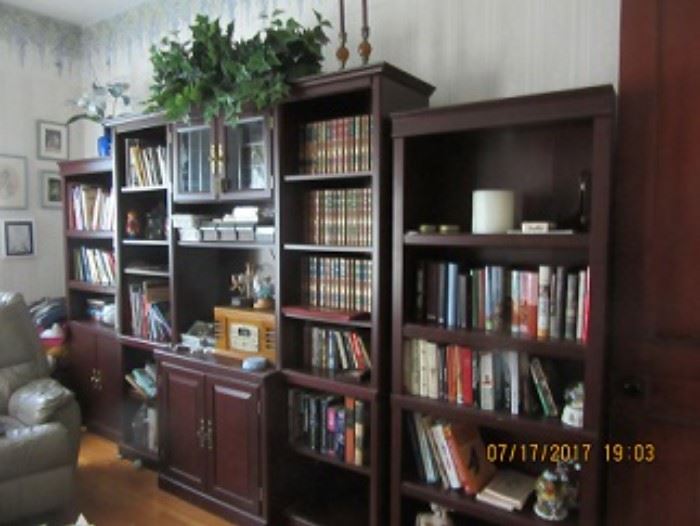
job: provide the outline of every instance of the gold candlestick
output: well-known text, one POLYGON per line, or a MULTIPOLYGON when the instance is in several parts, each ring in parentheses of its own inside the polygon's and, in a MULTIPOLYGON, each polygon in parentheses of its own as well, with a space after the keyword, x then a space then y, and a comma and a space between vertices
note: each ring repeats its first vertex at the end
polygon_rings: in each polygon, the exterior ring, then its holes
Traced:
POLYGON ((362 59, 362 64, 365 65, 368 63, 370 55, 372 51, 372 47, 368 41, 370 32, 368 21, 368 13, 367 0, 362 0, 362 40, 358 47, 358 51, 362 59))
POLYGON ((340 0, 339 4, 340 12, 340 31, 339 35, 340 41, 340 45, 336 52, 336 58, 340 61, 341 65, 341 69, 344 69, 347 61, 349 57, 349 51, 346 46, 347 38, 347 34, 345 30, 345 5, 344 0, 340 0))

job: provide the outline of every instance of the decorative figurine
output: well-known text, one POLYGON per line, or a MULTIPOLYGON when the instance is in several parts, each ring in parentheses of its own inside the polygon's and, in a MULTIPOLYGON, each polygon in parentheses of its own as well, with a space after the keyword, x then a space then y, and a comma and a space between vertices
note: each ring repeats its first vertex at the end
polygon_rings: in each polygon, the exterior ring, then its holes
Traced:
POLYGON ((272 277, 259 272, 255 274, 253 282, 253 288, 255 300, 253 307, 256 309, 269 310, 273 308, 274 304, 274 287, 272 277))
POLYGON ((579 480, 582 467, 580 463, 571 461, 567 462, 561 461, 557 463, 556 472, 563 484, 565 496, 565 504, 569 510, 578 508, 579 503, 578 499, 579 495, 579 480))
POLYGON ((452 519, 447 514, 448 510, 436 504, 431 503, 430 506, 432 512, 421 513, 416 516, 415 526, 454 526, 452 519))
POLYGON ((139 238, 141 231, 141 222, 138 211, 134 210, 127 211, 125 227, 125 234, 127 238, 134 239, 139 238))
POLYGON ((535 485, 536 497, 536 502, 534 506, 534 511, 540 518, 550 521, 563 521, 568 515, 568 510, 566 506, 568 494, 568 490, 557 473, 546 469, 537 480, 535 485))
POLYGON ((582 382, 578 382, 565 390, 565 394, 564 396, 566 403, 562 412, 561 421, 566 425, 578 428, 583 428, 584 387, 582 382))
POLYGON ((572 215, 560 223, 560 228, 569 229, 579 232, 584 232, 588 231, 590 220, 590 196, 591 192, 590 183, 591 175, 589 171, 584 171, 579 175, 578 188, 578 210, 572 215))
POLYGON ((165 222, 166 213, 163 204, 160 204, 146 214, 146 219, 144 233, 144 238, 150 240, 162 240, 166 238, 165 226, 165 222))
POLYGON ((253 282, 255 275, 252 264, 247 262, 245 272, 237 274, 232 274, 230 278, 231 285, 230 290, 233 293, 231 301, 231 305, 236 307, 247 308, 252 308, 254 303, 253 290, 253 282))

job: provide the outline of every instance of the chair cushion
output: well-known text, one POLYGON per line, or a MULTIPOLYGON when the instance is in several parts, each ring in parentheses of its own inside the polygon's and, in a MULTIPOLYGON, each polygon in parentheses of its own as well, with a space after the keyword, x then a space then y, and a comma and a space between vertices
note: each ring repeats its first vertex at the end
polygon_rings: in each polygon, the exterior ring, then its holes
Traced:
POLYGON ((71 465, 73 460, 67 432, 63 425, 56 423, 50 423, 37 426, 23 426, 8 431, 5 436, 0 437, 0 481, 41 472, 67 465, 71 465))
POLYGON ((37 333, 26 305, 19 295, 10 300, 0 304, 0 414, 6 414, 10 395, 19 387, 32 380, 48 375, 48 365, 37 333))
POLYGON ((0 437, 4 436, 4 434, 10 431, 21 428, 26 426, 22 422, 15 418, 10 416, 4 415, 0 415, 0 437))
POLYGON ((11 396, 8 407, 10 415, 18 419, 26 425, 35 425, 47 422, 55 412, 73 398, 73 393, 55 380, 50 378, 42 378, 28 383, 17 389, 11 396))

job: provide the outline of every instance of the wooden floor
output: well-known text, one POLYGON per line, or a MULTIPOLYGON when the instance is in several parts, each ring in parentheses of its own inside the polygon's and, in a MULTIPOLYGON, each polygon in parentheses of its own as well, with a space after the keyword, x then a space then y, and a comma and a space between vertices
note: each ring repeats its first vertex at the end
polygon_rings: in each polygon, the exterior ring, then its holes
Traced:
POLYGON ((151 526, 156 525, 179 526, 230 526, 233 525, 185 501, 158 489, 156 472, 148 469, 136 469, 130 461, 117 458, 117 445, 93 434, 85 433, 82 439, 77 477, 77 489, 76 502, 71 513, 82 512, 90 524, 97 526, 151 526))

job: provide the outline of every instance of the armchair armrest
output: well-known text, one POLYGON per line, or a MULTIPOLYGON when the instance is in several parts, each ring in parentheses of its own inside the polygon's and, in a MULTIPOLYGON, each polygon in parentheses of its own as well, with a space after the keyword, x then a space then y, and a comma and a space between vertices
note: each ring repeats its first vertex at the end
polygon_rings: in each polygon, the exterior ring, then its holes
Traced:
POLYGON ((42 378, 28 383, 13 392, 9 401, 9 414, 27 425, 37 425, 49 421, 54 413, 60 409, 73 398, 73 393, 58 382, 50 378, 42 378))

